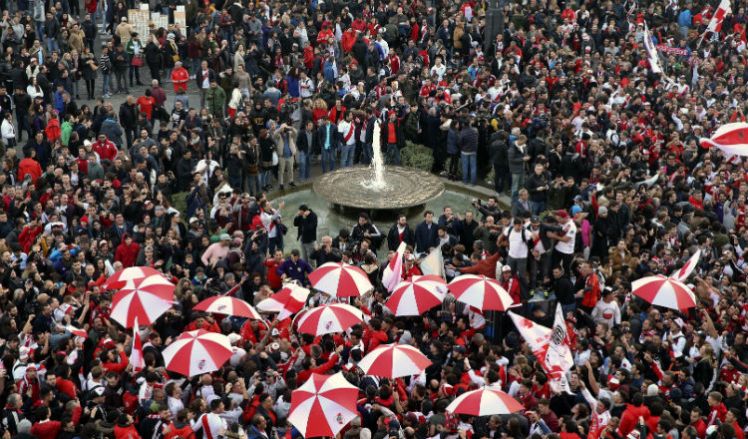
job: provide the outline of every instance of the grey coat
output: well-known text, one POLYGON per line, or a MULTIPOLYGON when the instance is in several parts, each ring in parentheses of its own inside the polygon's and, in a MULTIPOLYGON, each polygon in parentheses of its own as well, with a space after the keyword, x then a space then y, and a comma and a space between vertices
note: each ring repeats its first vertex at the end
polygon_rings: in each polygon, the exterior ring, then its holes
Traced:
MULTIPOLYGON (((512 142, 509 148, 508 153, 508 166, 511 174, 516 175, 524 174, 525 170, 525 162, 523 159, 525 155, 521 150, 517 147, 515 142, 512 142)), ((525 145, 525 153, 527 147, 525 145)))

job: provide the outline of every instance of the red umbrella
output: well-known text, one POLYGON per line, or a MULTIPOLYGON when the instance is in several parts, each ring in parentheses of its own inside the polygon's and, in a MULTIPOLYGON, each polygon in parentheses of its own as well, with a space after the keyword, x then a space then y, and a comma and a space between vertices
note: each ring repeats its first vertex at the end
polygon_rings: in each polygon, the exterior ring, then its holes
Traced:
POLYGON ((161 275, 152 275, 142 279, 130 281, 112 297, 111 317, 125 327, 129 328, 133 326, 136 319, 143 325, 150 325, 173 305, 175 286, 161 275))
POLYGON ((335 297, 346 297, 359 296, 368 291, 374 288, 363 270, 356 266, 344 263, 329 262, 322 265, 307 276, 313 288, 335 297))
POLYGON ((445 297, 447 284, 441 277, 434 275, 426 275, 424 276, 414 276, 407 280, 399 283, 394 289, 389 299, 387 300, 386 305, 396 316, 417 316, 422 314, 428 310, 441 304, 445 297))
POLYGON ((449 404, 445 411, 455 414, 463 414, 473 416, 482 416, 506 414, 510 414, 524 410, 524 406, 509 395, 498 388, 490 387, 483 388, 466 392, 462 394, 449 404))
POLYGON ((316 336, 331 333, 335 333, 344 332, 351 327, 363 322, 363 315, 360 310, 352 306, 344 304, 330 304, 312 308, 299 317, 297 324, 297 332, 311 334, 316 336))
POLYGON ((696 306, 696 299, 694 293, 683 283, 673 278, 669 278, 661 275, 650 276, 636 280, 632 282, 632 293, 636 296, 651 304, 668 308, 680 311, 685 311, 696 306))
POLYGON ((309 289, 300 286, 294 283, 286 283, 282 289, 268 298, 263 300, 257 304, 257 309, 264 312, 278 312, 277 320, 281 321, 300 311, 304 306, 310 292, 309 289))
POLYGON ((161 272, 153 268, 145 266, 146 267, 129 267, 115 273, 107 279, 103 286, 106 290, 119 289, 125 287, 128 281, 133 281, 142 279, 154 275, 165 277, 161 272))
POLYGON ((488 310, 503 311, 507 310, 513 304, 513 300, 507 291, 495 280, 482 275, 465 274, 455 278, 448 285, 449 289, 454 295, 457 300, 484 311, 488 310))
POLYGON ((359 389, 348 382, 341 372, 332 375, 322 375, 313 373, 309 379, 296 390, 292 392, 288 420, 305 438, 314 437, 334 437, 352 420, 358 416, 357 403, 359 389))
POLYGON ((366 355, 357 365, 366 374, 380 377, 393 378, 416 375, 420 375, 432 362, 419 350, 413 346, 402 344, 389 344, 379 346, 366 355))
POLYGON ((189 331, 182 334, 173 342, 165 348, 162 354, 166 365, 166 369, 189 377, 211 372, 220 369, 229 359, 233 353, 229 338, 223 334, 211 332, 200 329, 193 331, 189 331))
POLYGON ((262 316, 248 303, 240 299, 229 296, 214 296, 206 299, 198 303, 193 309, 199 311, 205 311, 211 313, 242 317, 257 320, 263 320, 262 316))

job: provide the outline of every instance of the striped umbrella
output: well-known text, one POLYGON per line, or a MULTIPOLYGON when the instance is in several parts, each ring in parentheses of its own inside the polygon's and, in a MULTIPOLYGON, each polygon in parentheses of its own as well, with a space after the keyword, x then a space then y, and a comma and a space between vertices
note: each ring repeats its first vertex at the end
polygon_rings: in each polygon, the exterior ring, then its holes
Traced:
POLYGON ((696 307, 696 299, 694 294, 689 287, 680 281, 673 278, 669 278, 661 275, 645 277, 632 282, 632 293, 636 296, 651 304, 679 311, 686 311, 687 309, 696 307))
POLYGON ((162 354, 166 365, 166 369, 189 377, 211 372, 220 369, 229 359, 233 353, 229 338, 223 334, 211 332, 200 329, 199 330, 184 332, 173 342, 165 348, 162 354))
POLYGON ((480 275, 467 274, 454 278, 448 285, 449 290, 451 291, 457 300, 484 311, 490 310, 501 311, 505 311, 514 303, 509 293, 496 280, 480 275))
POLYGON ((128 281, 126 285, 113 295, 110 316, 126 328, 132 328, 136 319, 143 325, 151 325, 159 317, 171 307, 174 301, 174 292, 175 286, 160 274, 156 274, 140 279, 128 281))
POLYGON ((344 304, 330 304, 316 307, 306 311, 299 318, 297 322, 297 332, 311 334, 316 336, 331 333, 337 333, 344 332, 348 329, 357 324, 362 323, 363 319, 363 313, 358 309, 352 306, 344 304))
POLYGON ((345 263, 329 262, 322 265, 307 276, 313 288, 330 295, 334 297, 348 297, 359 296, 373 289, 372 285, 364 271, 358 267, 345 263))
POLYGON ((158 275, 164 277, 163 273, 153 268, 145 266, 146 267, 129 267, 119 271, 110 276, 103 285, 104 289, 110 290, 124 288, 128 281, 133 281, 142 279, 154 275, 158 275))
POLYGON ((524 409, 523 405, 506 393, 495 387, 485 387, 483 388, 466 392, 457 397, 446 409, 447 412, 455 414, 463 414, 473 416, 482 416, 508 414, 519 412, 524 409))
POLYGON ((278 313, 277 319, 281 321, 300 311, 304 306, 310 292, 309 289, 302 287, 295 283, 286 283, 282 289, 268 298, 263 300, 257 304, 257 309, 264 312, 278 313))
POLYGON ((408 280, 400 282, 394 289, 391 296, 386 303, 387 308, 391 310, 394 315, 399 316, 417 316, 422 314, 428 310, 441 304, 445 297, 447 286, 446 282, 441 277, 434 275, 417 276, 412 277, 408 280))
POLYGON ((309 379, 296 390, 292 392, 288 420, 305 438, 316 437, 334 437, 352 420, 358 416, 357 403, 359 389, 348 382, 340 371, 333 375, 324 375, 313 373, 309 379))
POLYGON ((245 317, 250 319, 259 320, 263 320, 262 316, 248 303, 240 299, 229 296, 215 296, 205 299, 200 302, 193 308, 194 310, 231 316, 245 317))
POLYGON ((366 374, 380 377, 393 378, 416 375, 420 375, 432 362, 419 350, 413 346, 402 344, 387 344, 379 346, 370 352, 358 363, 358 367, 366 374))

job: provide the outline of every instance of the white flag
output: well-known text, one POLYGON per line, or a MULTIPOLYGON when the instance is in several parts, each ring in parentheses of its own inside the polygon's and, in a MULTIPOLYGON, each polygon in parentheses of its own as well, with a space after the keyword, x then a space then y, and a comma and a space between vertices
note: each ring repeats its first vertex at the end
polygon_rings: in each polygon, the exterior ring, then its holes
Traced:
POLYGON ((427 257, 423 259, 420 263, 420 267, 421 271, 424 275, 436 275, 445 278, 444 263, 443 257, 440 246, 432 250, 427 257))
POLYGON ((382 277, 382 285, 391 293, 397 285, 402 279, 403 259, 406 247, 406 242, 401 242, 392 258, 384 269, 382 277))
POLYGON ((658 52, 652 41, 652 38, 647 25, 645 21, 644 38, 644 45, 646 50, 648 54, 648 60, 650 64, 653 73, 662 73, 663 71, 659 63, 658 52))
POLYGON ((677 271, 673 273, 670 277, 675 280, 683 282, 688 278, 698 264, 701 254, 701 249, 698 249, 696 253, 692 255, 686 263, 677 271))
POLYGON ((727 14, 732 13, 731 7, 730 0, 722 0, 710 21, 707 28, 707 31, 715 33, 719 33, 721 30, 722 24, 727 14))
POLYGON ((558 304, 556 310, 549 347, 547 351, 545 360, 546 364, 550 370, 557 370, 564 373, 571 369, 574 365, 574 361, 568 341, 568 333, 566 324, 561 305, 558 304))

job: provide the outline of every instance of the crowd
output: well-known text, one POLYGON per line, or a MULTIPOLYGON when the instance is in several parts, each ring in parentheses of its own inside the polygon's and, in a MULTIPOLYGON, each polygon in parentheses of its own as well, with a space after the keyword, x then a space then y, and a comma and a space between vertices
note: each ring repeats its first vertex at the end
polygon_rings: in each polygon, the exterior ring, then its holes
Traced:
MULTIPOLYGON (((2 156, 0 226, 0 396, 5 402, 0 430, 8 438, 297 438, 300 433, 287 422, 291 393, 313 373, 340 371, 360 389, 359 416, 339 434, 344 439, 597 438, 743 439, 748 422, 747 292, 745 271, 747 178, 743 159, 700 147, 697 141, 727 122, 746 121, 746 11, 737 1, 716 32, 704 32, 718 5, 701 0, 601 2, 589 0, 501 2, 504 28, 495 38, 486 35, 485 2, 258 1, 152 2, 151 7, 173 18, 177 5, 186 6, 187 28, 171 24, 139 36, 127 18, 134 1, 0 1, 0 152, 2 156), (430 148, 432 172, 473 185, 491 178, 498 196, 426 212, 416 227, 400 215, 387 230, 379 230, 365 214, 335 236, 317 236, 318 218, 313 209, 272 202, 267 195, 323 172, 372 161, 375 124, 380 124, 380 149, 389 164, 401 164, 401 151, 415 144, 430 148), (395 318, 384 304, 389 294, 380 282, 384 265, 402 241, 408 244, 402 278, 422 273, 423 258, 436 248, 441 253, 445 278, 476 272, 497 279, 529 318, 550 327, 554 312, 532 300, 559 302, 567 320, 575 363, 566 393, 554 393, 540 364, 508 319, 448 301, 418 318, 395 318), (333 260, 359 265, 369 276, 376 289, 349 301, 367 314, 367 322, 344 334, 314 338, 295 334, 290 319, 258 322, 193 311, 201 299, 228 292, 255 305, 291 280, 305 285, 313 268, 333 260), (144 265, 160 270, 176 283, 175 306, 152 325, 140 327, 146 369, 136 373, 128 360, 133 334, 110 318, 112 292, 102 286, 115 270, 144 265), (230 334, 236 355, 217 372, 186 378, 165 370, 161 352, 184 330, 199 329, 230 334), (631 295, 631 281, 649 274, 670 274, 699 249, 702 256, 689 282, 699 304, 686 313, 651 306, 631 295), (433 363, 422 376, 392 380, 363 376, 356 364, 368 351, 388 341, 418 346, 433 363), (526 411, 507 416, 453 416, 444 410, 458 394, 485 384, 498 385, 522 403, 526 411), (653 34, 663 73, 654 73, 643 44, 646 27, 653 34), (299 240, 298 250, 286 252, 288 240, 299 240), (73 335, 71 327, 83 328, 87 336, 73 335)), ((329 297, 316 292, 309 305, 329 302, 329 297)))

